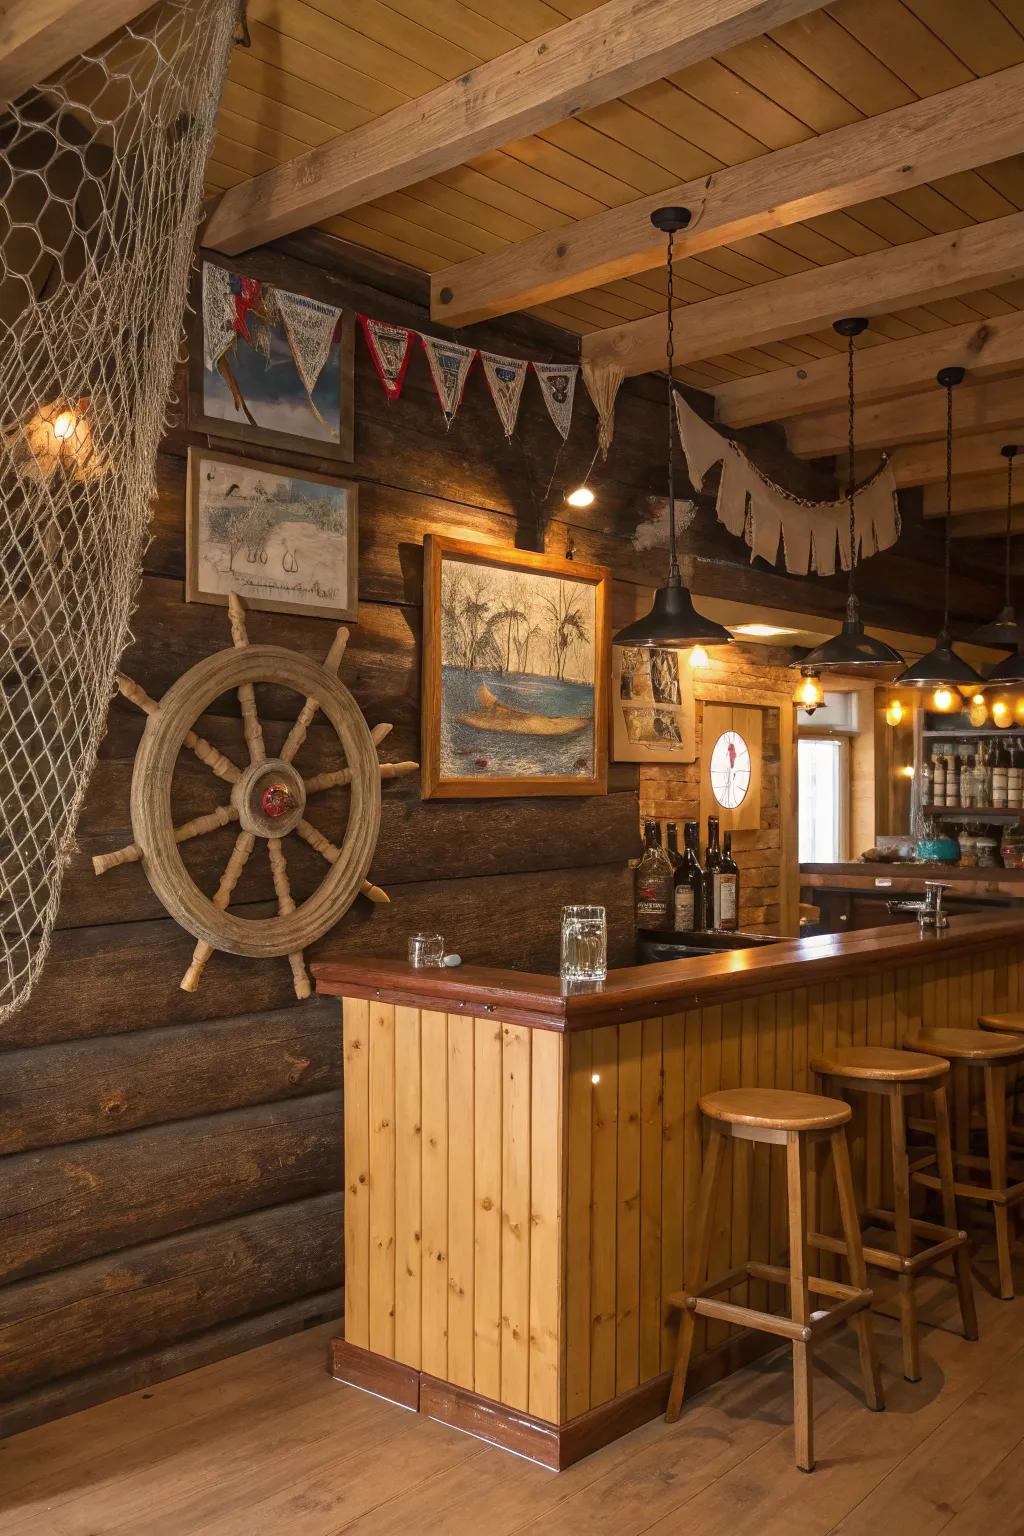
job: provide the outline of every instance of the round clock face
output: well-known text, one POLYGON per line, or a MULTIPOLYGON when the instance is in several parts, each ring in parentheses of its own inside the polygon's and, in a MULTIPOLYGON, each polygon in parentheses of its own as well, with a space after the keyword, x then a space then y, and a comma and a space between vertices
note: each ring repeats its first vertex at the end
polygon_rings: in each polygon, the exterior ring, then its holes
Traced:
POLYGON ((721 806, 727 809, 734 809, 742 803, 750 787, 751 769, 750 751, 746 742, 736 731, 730 730, 720 735, 713 748, 710 760, 710 781, 715 798, 721 806))

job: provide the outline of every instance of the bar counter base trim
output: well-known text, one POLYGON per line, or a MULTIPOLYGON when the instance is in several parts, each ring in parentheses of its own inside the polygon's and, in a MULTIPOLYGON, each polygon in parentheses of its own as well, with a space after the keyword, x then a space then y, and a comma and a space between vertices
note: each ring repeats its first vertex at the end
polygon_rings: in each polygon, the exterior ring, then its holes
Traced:
MULTIPOLYGON (((671 1379, 670 1371, 659 1375, 559 1426, 535 1417, 336 1337, 328 1343, 328 1374, 341 1384, 351 1385, 557 1472, 565 1469, 665 1412, 671 1379)), ((750 1330, 744 1330, 694 1361, 687 1399, 762 1356, 781 1350, 777 1340, 750 1330)), ((679 1423, 685 1431, 686 1414, 679 1423)))

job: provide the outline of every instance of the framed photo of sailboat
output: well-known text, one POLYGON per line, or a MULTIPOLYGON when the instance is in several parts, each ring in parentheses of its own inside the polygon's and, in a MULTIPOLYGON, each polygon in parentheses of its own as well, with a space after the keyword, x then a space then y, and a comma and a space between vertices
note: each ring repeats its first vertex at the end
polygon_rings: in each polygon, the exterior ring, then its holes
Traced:
POLYGON ((421 759, 423 797, 465 798, 603 794, 607 791, 609 656, 608 607, 609 573, 606 569, 520 550, 430 536, 424 542, 424 616, 421 759))

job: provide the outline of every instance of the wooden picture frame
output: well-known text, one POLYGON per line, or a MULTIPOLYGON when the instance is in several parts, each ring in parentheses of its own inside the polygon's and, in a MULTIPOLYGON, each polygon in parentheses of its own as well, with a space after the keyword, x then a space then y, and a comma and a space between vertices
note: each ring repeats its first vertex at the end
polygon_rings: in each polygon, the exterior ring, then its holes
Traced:
MULTIPOLYGON (((337 424, 337 439, 320 434, 313 411, 308 409, 309 433, 277 430, 273 425, 274 405, 267 405, 268 419, 251 423, 243 416, 218 414, 212 407, 214 390, 223 410, 226 406, 223 397, 227 386, 205 368, 203 277, 206 266, 219 268, 238 278, 250 276, 244 264, 200 250, 197 273, 192 284, 188 342, 188 424, 191 430, 206 432, 210 437, 253 444, 265 449, 275 449, 321 459, 349 462, 354 458, 354 360, 356 313, 352 310, 341 310, 341 337, 333 343, 338 384, 337 409, 323 418, 337 424)), ((296 369, 291 365, 291 383, 299 411, 306 397, 296 369)), ((298 285, 284 290, 310 300, 318 297, 298 285)), ((245 348, 246 360, 255 367, 256 349, 249 349, 240 337, 236 346, 245 348)))
POLYGON ((424 619, 422 682, 422 791, 424 798, 471 798, 605 794, 607 790, 610 649, 608 605, 610 574, 607 569, 516 549, 430 536, 424 540, 424 619), (554 728, 531 729, 532 723, 550 719, 554 728), (531 667, 531 657, 544 657, 543 671, 531 667), (465 628, 468 613, 480 631, 465 628), (575 597, 567 585, 585 590, 575 597), (495 578, 488 591, 487 571, 495 578), (504 771, 512 763, 523 771, 504 771))
POLYGON ((615 646, 612 650, 611 720, 613 761, 651 764, 692 763, 697 759, 696 712, 693 674, 687 650, 666 649, 651 651, 644 648, 615 646))
POLYGON ((702 715, 702 738, 700 796, 701 824, 706 826, 708 815, 717 815, 722 833, 759 830, 761 825, 762 799, 761 789, 763 756, 763 710, 758 707, 712 703, 704 703, 702 715), (750 778, 743 799, 733 809, 723 805, 716 796, 711 779, 711 762, 715 745, 722 735, 735 731, 742 737, 750 752, 750 778))
MULTIPOLYGON (((229 590, 236 590, 250 610, 295 614, 344 621, 358 618, 358 487, 355 483, 284 464, 273 463, 192 446, 188 451, 186 503, 186 601, 227 606, 229 590), (307 532, 304 518, 283 518, 269 528, 261 545, 246 544, 246 529, 242 528, 236 548, 223 539, 218 547, 211 535, 208 510, 203 505, 203 491, 208 487, 221 497, 221 512, 230 498, 239 497, 242 509, 258 486, 264 494, 263 505, 275 495, 274 481, 328 488, 345 510, 345 531, 319 528, 314 520, 307 532), (332 564, 341 567, 336 594, 331 591, 330 572, 332 564), (272 596, 275 575, 280 590, 294 589, 296 597, 272 596), (299 594, 315 586, 324 599, 304 600, 299 594), (335 539, 344 553, 344 565, 331 551, 335 539), (296 568, 289 570, 289 550, 296 568)), ((299 496, 298 503, 311 498, 299 496)))

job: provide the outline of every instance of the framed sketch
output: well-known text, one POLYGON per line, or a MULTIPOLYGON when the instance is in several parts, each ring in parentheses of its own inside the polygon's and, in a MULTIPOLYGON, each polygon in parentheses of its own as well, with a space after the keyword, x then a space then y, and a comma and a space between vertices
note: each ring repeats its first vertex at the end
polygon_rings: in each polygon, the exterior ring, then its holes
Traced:
POLYGON ((608 570, 522 551, 428 536, 424 545, 424 614, 422 748, 424 797, 493 797, 606 793, 609 651, 607 608, 608 570))
POLYGON ((692 673, 685 650, 614 647, 612 686, 612 757, 617 761, 658 763, 693 762, 696 757, 695 709, 692 673))
POLYGON ((701 729, 703 738, 700 807, 702 824, 709 815, 718 815, 722 832, 759 830, 761 823, 761 774, 763 751, 763 714, 760 708, 704 703, 701 729))
POLYGON ((186 601, 226 605, 229 591, 237 591, 251 608, 344 620, 357 618, 358 584, 358 538, 357 485, 286 466, 190 447, 188 458, 186 534, 186 601))
POLYGON ((245 274, 203 256, 193 305, 194 319, 189 340, 189 426, 216 435, 313 456, 348 461, 353 457, 353 373, 355 313, 245 274))

